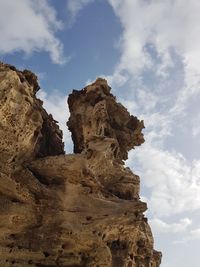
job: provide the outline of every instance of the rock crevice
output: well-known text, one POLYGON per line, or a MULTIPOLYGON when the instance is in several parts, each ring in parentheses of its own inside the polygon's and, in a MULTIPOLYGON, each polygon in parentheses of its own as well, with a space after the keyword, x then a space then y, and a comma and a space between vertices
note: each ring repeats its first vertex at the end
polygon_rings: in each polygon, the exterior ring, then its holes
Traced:
POLYGON ((99 78, 92 84, 79 91, 74 90, 69 96, 68 102, 71 115, 67 124, 72 134, 74 145, 74 154, 65 155, 62 139, 62 133, 53 117, 46 112, 42 106, 42 101, 36 98, 36 93, 39 89, 36 76, 29 71, 18 71, 15 67, 1 63, 0 68, 0 207, 0 266, 35 266, 100 267, 159 267, 161 259, 161 253, 154 250, 151 230, 143 213, 147 208, 146 204, 139 199, 140 179, 128 168, 124 166, 124 162, 127 158, 128 151, 144 142, 142 131, 144 124, 131 114, 121 104, 117 103, 106 80, 99 78))

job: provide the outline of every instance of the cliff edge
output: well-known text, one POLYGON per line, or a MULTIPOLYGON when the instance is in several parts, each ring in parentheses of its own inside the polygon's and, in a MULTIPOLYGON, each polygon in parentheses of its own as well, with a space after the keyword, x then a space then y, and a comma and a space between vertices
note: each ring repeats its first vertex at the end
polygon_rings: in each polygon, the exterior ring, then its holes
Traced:
POLYGON ((106 80, 99 78, 92 84, 79 91, 75 90, 69 95, 68 102, 71 115, 67 124, 72 134, 74 145, 74 154, 65 155, 62 133, 53 117, 46 112, 36 94, 39 88, 36 76, 28 70, 20 71, 14 67, 0 62, 0 266, 7 267, 35 266, 64 267, 160 267, 161 253, 153 250, 153 237, 146 218, 143 214, 147 208, 145 203, 139 199, 140 178, 128 168, 124 166, 124 162, 127 158, 129 150, 143 143, 144 139, 142 134, 143 122, 130 114, 125 107, 117 103, 106 80))

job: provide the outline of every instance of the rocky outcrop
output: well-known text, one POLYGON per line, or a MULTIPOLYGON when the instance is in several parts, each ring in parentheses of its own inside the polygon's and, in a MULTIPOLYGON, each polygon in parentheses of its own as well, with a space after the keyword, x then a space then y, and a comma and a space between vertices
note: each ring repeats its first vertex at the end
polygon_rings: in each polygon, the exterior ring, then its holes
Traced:
POLYGON ((22 162, 31 160, 38 156, 43 157, 43 156, 52 155, 64 154, 64 146, 62 140, 62 133, 52 116, 47 114, 47 113, 42 107, 42 102, 34 96, 39 88, 37 83, 37 79, 35 75, 29 71, 26 70, 22 72, 18 71, 13 67, 2 63, 0 67, 0 143, 1 163, 22 162))
POLYGON ((139 200, 139 177, 131 172, 124 164, 128 151, 144 142, 142 131, 143 122, 132 116, 128 112, 121 104, 117 103, 115 98, 110 92, 110 88, 105 80, 100 79, 80 91, 73 91, 68 100, 71 115, 68 124, 74 143, 74 154, 66 155, 63 148, 62 134, 55 120, 42 108, 42 101, 36 98, 36 93, 39 88, 36 76, 29 71, 18 71, 14 67, 0 63, 0 194, 0 266, 32 266, 105 267, 159 267, 162 253, 154 251, 152 233, 147 221, 143 214, 147 208, 145 203, 139 200))

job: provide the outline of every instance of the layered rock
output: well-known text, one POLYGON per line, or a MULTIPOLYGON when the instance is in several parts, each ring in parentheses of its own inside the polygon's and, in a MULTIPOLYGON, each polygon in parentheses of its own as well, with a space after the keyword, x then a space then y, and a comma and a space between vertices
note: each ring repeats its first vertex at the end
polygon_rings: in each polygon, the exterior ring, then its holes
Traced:
POLYGON ((99 79, 94 83, 79 91, 74 90, 68 100, 71 115, 68 124, 74 143, 74 154, 65 155, 63 147, 62 134, 55 120, 42 108, 42 102, 34 96, 39 88, 36 76, 28 70, 21 72, 6 64, 0 64, 0 170, 0 266, 54 266, 127 267, 156 267, 160 265, 161 254, 153 249, 153 239, 150 227, 143 213, 147 208, 145 203, 141 202, 139 198, 139 177, 131 172, 124 164, 128 151, 144 142, 142 131, 143 122, 132 116, 128 112, 121 104, 117 103, 115 98, 110 92, 110 88, 105 80, 99 79))

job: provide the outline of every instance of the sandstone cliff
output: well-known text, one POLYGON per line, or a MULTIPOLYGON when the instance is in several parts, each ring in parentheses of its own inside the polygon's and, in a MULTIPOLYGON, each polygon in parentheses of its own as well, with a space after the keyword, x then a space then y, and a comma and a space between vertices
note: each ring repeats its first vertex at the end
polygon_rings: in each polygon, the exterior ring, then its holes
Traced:
POLYGON ((68 100, 71 115, 67 125, 72 134, 74 145, 74 154, 65 155, 62 134, 55 120, 42 108, 42 101, 36 98, 36 93, 39 88, 36 76, 29 71, 18 71, 12 66, 1 63, 0 68, 0 266, 39 266, 104 267, 159 267, 162 254, 153 249, 153 239, 150 227, 143 213, 147 208, 145 203, 141 202, 139 198, 139 177, 124 166, 123 160, 127 159, 128 151, 144 142, 142 131, 143 122, 132 116, 128 112, 121 104, 117 103, 115 97, 110 93, 111 89, 103 79, 99 79, 94 83, 79 91, 74 90, 68 100))

